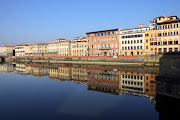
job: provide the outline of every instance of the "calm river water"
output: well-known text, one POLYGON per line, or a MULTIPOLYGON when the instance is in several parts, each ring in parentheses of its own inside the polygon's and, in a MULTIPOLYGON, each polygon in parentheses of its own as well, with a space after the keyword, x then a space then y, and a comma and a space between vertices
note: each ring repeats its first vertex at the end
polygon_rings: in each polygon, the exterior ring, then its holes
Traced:
POLYGON ((159 75, 159 68, 143 67, 131 67, 121 66, 117 67, 113 66, 73 65, 53 64, 18 63, 13 63, 9 64, 0 64, 0 120, 65 120, 69 119, 78 120, 86 120, 90 119, 105 120, 119 119, 124 120, 159 120, 159 112, 157 104, 157 94, 156 92, 157 82, 155 78, 159 75))

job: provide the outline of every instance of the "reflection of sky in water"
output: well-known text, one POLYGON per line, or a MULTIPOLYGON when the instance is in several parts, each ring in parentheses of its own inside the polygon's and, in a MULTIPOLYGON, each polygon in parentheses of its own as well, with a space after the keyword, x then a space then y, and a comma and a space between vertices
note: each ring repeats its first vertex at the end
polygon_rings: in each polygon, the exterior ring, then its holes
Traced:
POLYGON ((101 113, 105 111, 105 109, 109 109, 112 108, 117 105, 118 102, 122 102, 119 100, 123 99, 121 96, 121 99, 112 99, 114 98, 113 95, 108 95, 108 97, 107 98, 106 93, 100 93, 92 91, 87 93, 87 91, 82 90, 84 89, 79 89, 76 87, 65 99, 63 105, 58 109, 57 113, 64 114, 80 115, 97 116, 101 114, 101 113))

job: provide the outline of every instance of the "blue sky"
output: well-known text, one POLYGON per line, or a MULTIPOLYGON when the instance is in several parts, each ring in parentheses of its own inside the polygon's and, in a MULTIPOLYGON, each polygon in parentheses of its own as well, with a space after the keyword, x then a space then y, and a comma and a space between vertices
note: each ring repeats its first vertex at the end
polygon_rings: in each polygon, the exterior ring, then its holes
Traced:
POLYGON ((150 1, 142 0, 86 0, 0 0, 0 45, 5 44, 9 44, 14 43, 15 45, 20 43, 24 43, 47 42, 59 38, 72 39, 78 36, 85 36, 86 32, 101 30, 117 28, 122 28, 122 29, 138 27, 139 24, 144 24, 144 26, 149 26, 149 21, 159 16, 165 15, 166 16, 176 15, 180 18, 180 10, 179 6, 180 2, 179 0, 173 0, 172 3, 168 0, 148 0, 150 1))

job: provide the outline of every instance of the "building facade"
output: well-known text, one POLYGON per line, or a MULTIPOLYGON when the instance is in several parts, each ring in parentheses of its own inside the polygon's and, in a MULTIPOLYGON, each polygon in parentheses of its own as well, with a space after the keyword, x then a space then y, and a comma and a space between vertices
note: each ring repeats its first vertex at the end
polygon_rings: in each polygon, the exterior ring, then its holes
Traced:
POLYGON ((166 17, 164 16, 160 16, 155 19, 157 22, 157 30, 158 34, 157 41, 158 42, 157 49, 158 53, 173 52, 175 52, 180 51, 180 32, 179 34, 180 28, 180 19, 175 16, 170 16, 166 17))
POLYGON ((36 43, 32 44, 32 56, 48 56, 48 44, 46 43, 36 43))
POLYGON ((14 44, 10 45, 4 45, 0 46, 0 55, 3 56, 13 56, 14 44))
POLYGON ((71 51, 71 56, 86 56, 87 49, 86 46, 86 37, 78 37, 74 39, 73 39, 70 44, 70 48, 71 50, 70 53, 71 51))
POLYGON ((70 56, 70 41, 62 38, 60 38, 55 41, 48 42, 48 56, 70 56))
POLYGON ((118 56, 119 50, 119 33, 120 29, 118 28, 119 29, 114 29, 106 30, 91 32, 86 33, 87 47, 87 52, 86 56, 118 56))
POLYGON ((15 56, 18 57, 31 56, 32 54, 32 46, 28 44, 24 43, 26 44, 20 44, 15 46, 15 56))
POLYGON ((151 30, 146 32, 145 31, 145 36, 144 40, 145 46, 145 53, 149 54, 150 55, 156 55, 157 53, 157 30, 151 30))
POLYGON ((149 27, 143 27, 142 23, 141 25, 140 23, 139 28, 127 29, 122 30, 120 31, 119 40, 119 55, 126 56, 130 56, 143 54, 144 52, 144 38, 145 32, 149 30, 149 27))

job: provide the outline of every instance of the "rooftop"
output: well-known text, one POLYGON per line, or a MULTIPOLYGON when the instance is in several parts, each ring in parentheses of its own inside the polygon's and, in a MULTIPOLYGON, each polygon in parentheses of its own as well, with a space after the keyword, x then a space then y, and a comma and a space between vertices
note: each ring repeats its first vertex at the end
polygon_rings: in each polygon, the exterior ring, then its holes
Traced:
POLYGON ((94 33, 101 32, 110 31, 114 31, 119 29, 121 28, 117 28, 115 29, 103 30, 98 31, 88 32, 85 34, 94 33))

